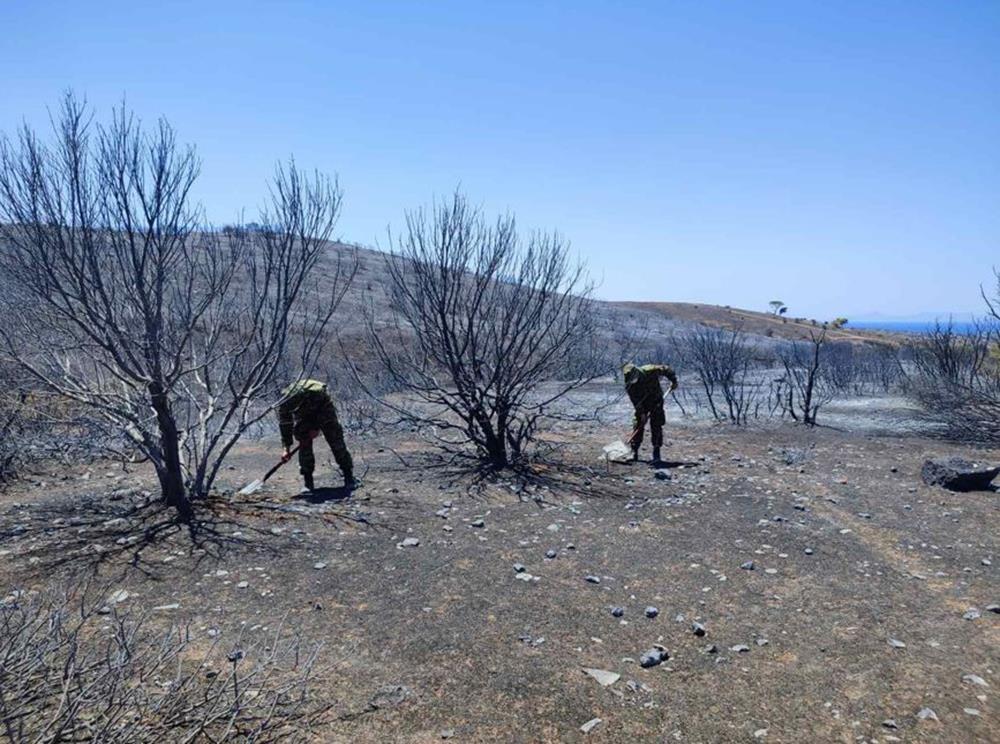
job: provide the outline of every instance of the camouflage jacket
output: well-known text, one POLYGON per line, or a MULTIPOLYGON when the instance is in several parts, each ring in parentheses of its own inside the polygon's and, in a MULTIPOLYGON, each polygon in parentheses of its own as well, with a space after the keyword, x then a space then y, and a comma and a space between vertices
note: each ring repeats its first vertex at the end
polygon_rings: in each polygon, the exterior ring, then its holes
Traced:
POLYGON ((325 383, 307 378, 292 384, 282 391, 282 400, 277 410, 282 443, 286 447, 292 444, 296 425, 315 424, 318 428, 324 409, 331 405, 331 400, 325 383))
POLYGON ((662 376, 669 379, 672 385, 677 385, 677 377, 672 368, 666 365, 658 365, 652 364, 637 366, 627 363, 622 369, 626 390, 631 401, 636 408, 643 408, 661 405, 664 397, 659 381, 662 376))

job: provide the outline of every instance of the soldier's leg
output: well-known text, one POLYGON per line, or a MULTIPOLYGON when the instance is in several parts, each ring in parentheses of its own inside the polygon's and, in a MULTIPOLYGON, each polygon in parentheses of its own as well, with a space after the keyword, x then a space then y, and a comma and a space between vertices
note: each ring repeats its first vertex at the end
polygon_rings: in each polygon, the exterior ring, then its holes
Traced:
POLYGON ((635 409, 633 417, 632 427, 632 432, 630 436, 628 444, 632 450, 634 456, 637 455, 642 443, 643 439, 647 416, 646 414, 638 409, 635 409))
POLYGON ((299 442, 298 458, 300 469, 306 488, 311 490, 314 486, 313 474, 315 469, 315 456, 314 452, 313 441, 308 432, 297 434, 299 442))
POLYGON ((663 444, 663 427, 665 423, 665 414, 662 404, 651 412, 650 417, 650 421, 651 439, 653 447, 653 457, 654 461, 660 461, 660 451, 663 444))
POLYGON ((331 450, 335 460, 342 472, 346 483, 352 481, 354 476, 353 461, 344 441, 343 429, 339 422, 335 408, 332 403, 324 411, 323 419, 321 423, 321 430, 331 450))

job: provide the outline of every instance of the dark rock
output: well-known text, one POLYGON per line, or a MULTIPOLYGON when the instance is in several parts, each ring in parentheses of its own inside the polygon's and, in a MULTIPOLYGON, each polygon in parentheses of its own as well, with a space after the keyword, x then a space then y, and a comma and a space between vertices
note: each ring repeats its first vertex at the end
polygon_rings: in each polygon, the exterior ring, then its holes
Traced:
POLYGON ((611 609, 611 615, 617 618, 623 617, 625 611, 623 607, 616 606, 611 609))
POLYGON ((696 622, 692 622, 692 631, 695 636, 702 637, 706 635, 706 629, 703 624, 696 622))
POLYGON ((740 568, 744 570, 755 570, 755 565, 753 561, 747 561, 741 564, 740 568))
POLYGON ((666 469, 658 469, 654 471, 654 476, 657 480, 668 481, 672 480, 672 475, 670 471, 666 469))
POLYGON ((659 609, 653 606, 647 606, 644 611, 647 618, 655 618, 659 613, 659 609))
POLYGON ((552 549, 551 549, 546 552, 546 558, 550 559, 554 559, 556 558, 558 554, 556 550, 552 549))
POLYGON ((640 666, 644 668, 650 668, 658 665, 669 659, 669 655, 665 649, 661 647, 654 647, 643 653, 640 658, 640 666))
POLYGON ((599 576, 593 575, 587 575, 584 580, 589 583, 596 584, 600 584, 601 580, 599 576))
POLYGON ((526 568, 523 564, 519 563, 516 563, 512 565, 516 573, 523 573, 526 569, 526 568))
POLYGON ((959 458, 955 458, 927 460, 924 464, 921 473, 923 481, 928 485, 940 486, 953 491, 965 492, 972 491, 990 490, 990 485, 1000 472, 1000 467, 988 468, 977 467, 975 463, 959 458))

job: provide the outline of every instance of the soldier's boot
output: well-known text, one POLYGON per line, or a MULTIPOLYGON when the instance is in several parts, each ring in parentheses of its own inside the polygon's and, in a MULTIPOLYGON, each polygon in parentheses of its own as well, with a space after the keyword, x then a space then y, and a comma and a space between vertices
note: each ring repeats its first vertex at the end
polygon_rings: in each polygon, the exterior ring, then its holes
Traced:
POLYGON ((653 463, 657 463, 661 462, 661 448, 657 447, 653 449, 653 463))
POLYGON ((303 473, 304 488, 302 490, 302 494, 311 494, 314 490, 314 478, 313 473, 303 473))
POLYGON ((360 486, 361 482, 354 476, 352 471, 348 470, 344 472, 344 487, 349 490, 354 489, 360 486))
POLYGON ((633 449, 632 447, 632 462, 638 462, 639 456, 639 449, 638 447, 634 447, 633 449))

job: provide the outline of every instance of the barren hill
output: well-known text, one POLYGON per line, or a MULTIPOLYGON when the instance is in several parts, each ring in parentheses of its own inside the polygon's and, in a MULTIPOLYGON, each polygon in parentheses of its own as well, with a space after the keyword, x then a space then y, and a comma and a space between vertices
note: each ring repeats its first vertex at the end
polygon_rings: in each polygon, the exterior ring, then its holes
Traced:
MULTIPOLYGON (((644 325, 652 337, 704 326, 729 329, 741 329, 750 335, 779 340, 801 341, 807 339, 823 325, 821 320, 777 316, 769 313, 701 303, 638 301, 595 301, 595 307, 603 322, 599 324, 609 333, 627 326, 644 325)), ((338 256, 344 258, 356 250, 359 264, 357 276, 344 301, 341 332, 350 335, 361 332, 363 307, 370 303, 377 311, 386 309, 390 301, 387 254, 377 250, 344 243, 331 243, 331 263, 338 256)), ((892 334, 868 330, 828 329, 829 340, 854 343, 893 342, 892 334)))

